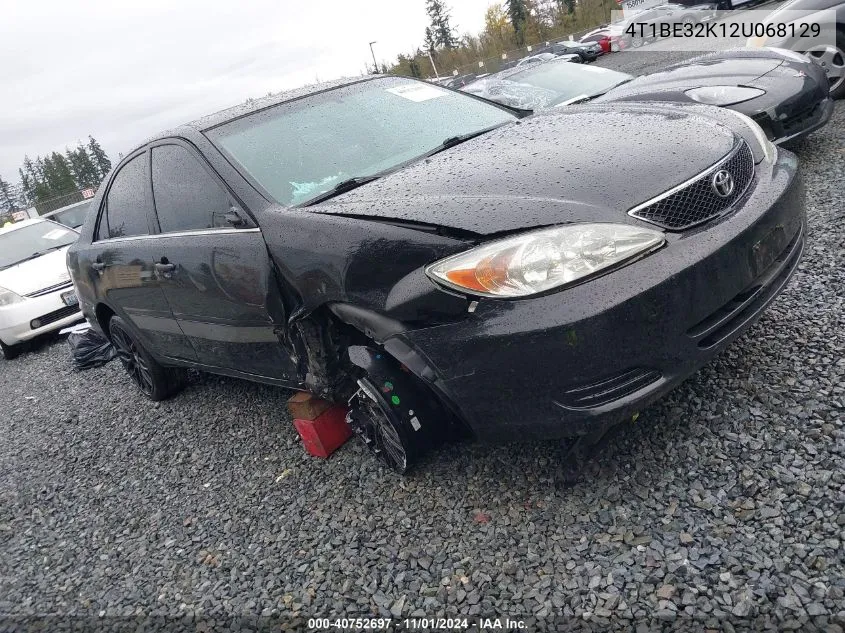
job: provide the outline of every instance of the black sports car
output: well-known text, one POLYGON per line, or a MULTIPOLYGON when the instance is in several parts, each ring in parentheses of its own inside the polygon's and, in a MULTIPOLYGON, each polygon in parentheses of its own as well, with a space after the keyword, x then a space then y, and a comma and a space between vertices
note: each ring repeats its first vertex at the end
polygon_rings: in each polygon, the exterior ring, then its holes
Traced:
POLYGON ((100 188, 68 262, 85 317, 111 339, 126 370, 144 394, 157 401, 176 392, 188 367, 310 391, 350 405, 349 422, 370 448, 391 467, 403 472, 421 453, 453 433, 468 431, 480 439, 594 435, 630 417, 695 371, 749 327, 784 286, 800 260, 804 239, 804 202, 794 154, 775 148, 752 121, 727 110, 699 105, 604 104, 575 107, 529 116, 463 93, 401 77, 372 77, 309 87, 243 105, 167 132, 128 153, 100 188))
POLYGON ((825 125, 832 115, 834 105, 828 93, 828 81, 823 70, 803 55, 787 50, 746 48, 704 55, 648 75, 637 77, 603 68, 581 66, 551 61, 493 74, 464 86, 462 90, 512 107, 535 110, 577 102, 646 101, 696 102, 727 107, 752 118, 763 128, 770 139, 780 143, 805 135, 825 125))
POLYGON ((582 62, 591 62, 595 60, 604 53, 602 48, 597 42, 578 42, 571 40, 565 40, 552 43, 548 46, 538 47, 536 53, 548 52, 558 56, 578 54, 582 62))

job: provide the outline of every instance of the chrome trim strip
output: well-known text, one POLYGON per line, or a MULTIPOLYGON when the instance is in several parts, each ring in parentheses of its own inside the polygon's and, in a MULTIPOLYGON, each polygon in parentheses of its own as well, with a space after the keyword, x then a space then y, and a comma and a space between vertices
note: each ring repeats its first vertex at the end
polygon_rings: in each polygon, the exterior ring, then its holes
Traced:
POLYGON ((158 238, 185 237, 200 235, 240 234, 251 233, 261 233, 260 228, 255 228, 239 229, 235 228, 229 229, 207 229, 142 235, 111 238, 94 241, 92 245, 111 243, 158 238))
MULTIPOLYGON (((657 196, 628 210, 627 214, 642 221, 657 225, 657 223, 648 220, 634 215, 636 212, 648 207, 686 188, 699 180, 704 178, 716 171, 725 163, 734 157, 746 144, 741 138, 731 151, 706 170, 676 186, 657 196)), ((743 195, 753 180, 753 176, 741 193, 737 195, 737 199, 743 195)))
POLYGON ((61 290, 72 287, 74 283, 70 280, 30 293, 24 295, 25 297, 30 298, 34 298, 42 296, 61 290))

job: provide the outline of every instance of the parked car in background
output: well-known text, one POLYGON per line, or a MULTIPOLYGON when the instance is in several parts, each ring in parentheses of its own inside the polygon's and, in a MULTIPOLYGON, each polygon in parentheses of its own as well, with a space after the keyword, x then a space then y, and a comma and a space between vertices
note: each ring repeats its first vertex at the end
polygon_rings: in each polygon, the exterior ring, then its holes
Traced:
POLYGON ((425 82, 383 75, 310 86, 242 105, 164 133, 126 155, 99 190, 78 241, 68 250, 68 262, 86 319, 111 339, 130 378, 155 401, 175 393, 187 367, 307 390, 350 406, 348 422, 376 456, 400 472, 453 432, 470 432, 479 439, 573 436, 610 428, 669 391, 745 331, 783 287, 799 262, 804 242, 804 205, 795 155, 775 149, 754 122, 728 110, 699 105, 605 103, 530 115, 425 82))
POLYGON ((554 60, 559 60, 577 63, 581 63, 582 61, 580 55, 574 54, 566 54, 558 56, 551 53, 541 53, 536 55, 526 56, 518 61, 515 67, 520 68, 535 63, 554 60))
POLYGON ((45 214, 41 217, 52 220, 65 226, 76 229, 82 225, 90 208, 90 200, 86 200, 59 209, 45 214))
POLYGON ((595 61, 603 52, 602 47, 597 42, 589 43, 582 43, 571 40, 565 40, 563 41, 551 43, 549 46, 538 49, 538 52, 550 52, 557 56, 566 55, 577 54, 584 63, 595 61))
POLYGON ((4 357, 9 361, 20 354, 23 343, 39 335, 55 331, 83 318, 65 261, 67 248, 78 238, 78 232, 49 220, 39 218, 21 221, 0 230, 0 348, 4 357))
POLYGON ((833 103, 828 94, 828 81, 823 71, 806 57, 788 50, 768 49, 755 50, 746 48, 704 55, 651 74, 637 77, 598 67, 575 66, 552 61, 494 74, 465 86, 464 91, 513 107, 536 110, 577 102, 646 101, 701 103, 726 107, 748 116, 761 126, 771 140, 781 143, 803 136, 825 125, 833 113, 833 103))
POLYGON ((793 0, 780 6, 767 17, 767 21, 774 23, 780 19, 784 19, 784 11, 802 11, 800 21, 804 24, 813 24, 826 25, 825 15, 820 11, 833 11, 835 16, 835 32, 829 43, 813 47, 805 51, 799 43, 787 37, 756 37, 748 40, 748 47, 777 47, 791 49, 804 53, 824 70, 829 80, 831 96, 835 99, 845 98, 845 0, 793 0))
POLYGON ((594 30, 586 34, 580 38, 579 43, 584 44, 599 44, 603 54, 606 54, 612 52, 612 40, 610 30, 605 26, 594 30))
POLYGON ((441 83, 441 85, 454 89, 458 89, 477 79, 478 75, 475 73, 469 73, 454 76, 446 81, 441 83))

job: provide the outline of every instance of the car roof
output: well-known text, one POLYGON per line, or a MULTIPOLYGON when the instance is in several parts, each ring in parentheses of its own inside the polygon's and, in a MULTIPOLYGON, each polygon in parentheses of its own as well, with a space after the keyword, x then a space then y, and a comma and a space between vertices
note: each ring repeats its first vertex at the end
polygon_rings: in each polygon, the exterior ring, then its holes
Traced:
MULTIPOLYGON (((243 103, 205 116, 178 127, 177 131, 185 128, 201 132, 236 119, 268 108, 273 106, 330 90, 341 88, 350 85, 386 78, 386 75, 373 75, 363 77, 345 78, 303 86, 298 88, 277 93, 243 103)), ((173 136, 173 130, 154 137, 173 136)))
POLYGON ((46 221, 44 218, 40 217, 38 218, 31 218, 14 223, 10 226, 2 228, 0 228, 0 235, 14 231, 27 226, 39 223, 42 223, 46 221))

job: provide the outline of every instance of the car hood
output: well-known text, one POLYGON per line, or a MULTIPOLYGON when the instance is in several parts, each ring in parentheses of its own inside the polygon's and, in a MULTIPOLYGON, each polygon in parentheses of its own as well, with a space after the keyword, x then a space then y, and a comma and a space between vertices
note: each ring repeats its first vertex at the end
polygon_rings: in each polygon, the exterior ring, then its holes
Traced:
POLYGON ((728 153, 736 141, 732 129, 702 113, 680 107, 637 104, 615 104, 611 106, 570 106, 563 110, 547 111, 504 127, 423 160, 383 178, 321 204, 306 208, 311 212, 420 223, 486 235, 531 227, 578 221, 636 222, 625 212, 703 171, 728 153))
POLYGON ((48 253, 40 257, 0 270, 0 287, 5 288, 22 296, 70 281, 70 277, 66 265, 66 252, 69 246, 48 253))
POLYGON ((595 101, 602 102, 621 100, 640 99, 660 93, 676 93, 697 87, 727 85, 747 85, 777 68, 783 63, 782 59, 764 57, 750 58, 722 57, 708 57, 699 60, 669 67, 662 71, 639 77, 630 82, 611 90, 595 101))

